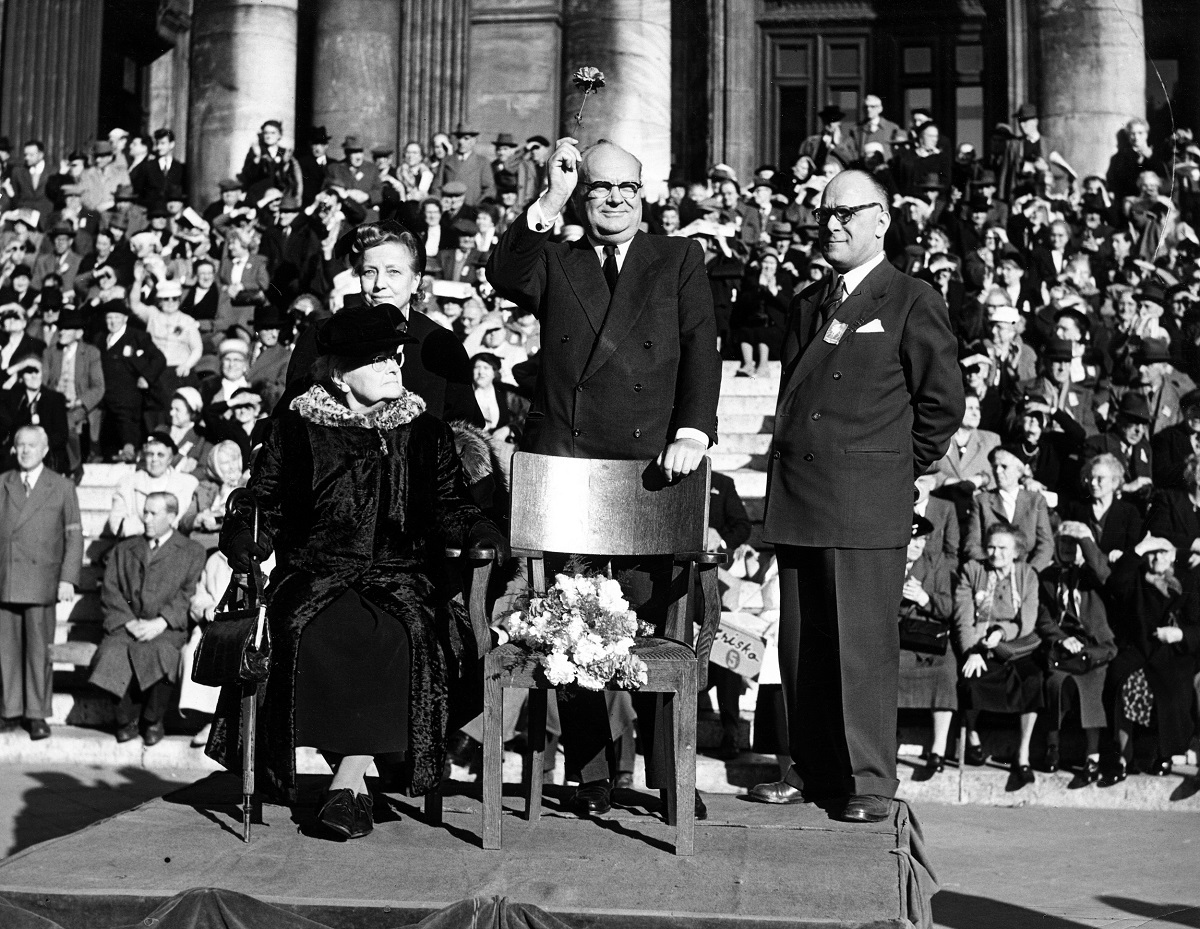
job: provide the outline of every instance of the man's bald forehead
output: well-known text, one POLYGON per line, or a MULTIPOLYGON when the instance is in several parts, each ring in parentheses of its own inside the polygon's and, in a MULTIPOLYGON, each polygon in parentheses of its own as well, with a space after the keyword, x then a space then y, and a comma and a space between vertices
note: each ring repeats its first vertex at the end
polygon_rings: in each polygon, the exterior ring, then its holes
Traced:
POLYGON ((48 447, 48 435, 43 427, 36 425, 25 425, 18 429, 13 441, 18 441, 24 436, 25 438, 35 440, 39 445, 48 447))
POLYGON ((822 204, 831 204, 835 197, 855 199, 853 205, 860 203, 878 202, 884 210, 888 210, 888 198, 886 190, 870 175, 865 172, 856 170, 846 170, 834 176, 824 190, 822 198, 822 204))
MULTIPOLYGON (((627 173, 632 167, 633 175, 640 182, 643 164, 634 155, 612 141, 602 139, 582 152, 582 162, 581 171, 586 178, 597 178, 602 174, 614 172, 627 173)), ((614 177, 602 179, 618 179, 614 177)))

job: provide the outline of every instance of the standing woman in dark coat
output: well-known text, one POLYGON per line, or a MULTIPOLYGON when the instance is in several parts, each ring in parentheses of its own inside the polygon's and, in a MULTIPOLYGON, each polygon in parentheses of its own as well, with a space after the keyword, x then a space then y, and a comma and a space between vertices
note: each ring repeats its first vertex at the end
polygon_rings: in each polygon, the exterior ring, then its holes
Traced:
MULTIPOLYGON (((404 333, 401 311, 388 304, 344 309, 319 330, 312 384, 273 423, 245 491, 228 505, 221 545, 236 570, 274 550, 277 560, 268 592, 268 620, 275 653, 262 707, 259 749, 260 788, 275 802, 296 802, 295 746, 317 747, 335 772, 319 819, 348 839, 366 835, 372 829, 372 802, 363 777, 372 760, 393 771, 410 795, 426 794, 440 783, 445 759, 445 735, 479 711, 462 689, 479 675, 472 665, 476 646, 465 610, 450 600, 454 593, 439 558, 443 547, 482 544, 502 550, 500 534, 469 499, 450 427, 424 412, 425 401, 401 385, 402 346, 416 341, 404 333), (261 526, 256 538, 250 526, 255 506, 261 526)), ((224 689, 207 751, 228 768, 239 766, 236 688, 224 689)), ((411 295, 419 280, 410 272, 401 283, 411 295)))
POLYGON ((1116 767, 1101 776, 1100 787, 1111 786, 1125 780, 1132 756, 1134 724, 1155 726, 1157 739, 1157 758, 1147 773, 1162 775, 1170 773, 1172 756, 1186 751, 1192 731, 1191 709, 1196 656, 1200 651, 1200 601, 1194 569, 1175 574, 1175 547, 1165 538, 1148 535, 1116 564, 1107 585, 1112 607, 1113 626, 1119 650, 1108 670, 1108 688, 1120 752, 1116 767))

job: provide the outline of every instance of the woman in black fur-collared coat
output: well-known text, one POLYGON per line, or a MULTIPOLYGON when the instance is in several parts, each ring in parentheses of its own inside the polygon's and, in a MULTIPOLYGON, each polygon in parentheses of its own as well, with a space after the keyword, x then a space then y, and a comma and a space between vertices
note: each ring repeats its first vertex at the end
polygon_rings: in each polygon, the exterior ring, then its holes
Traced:
MULTIPOLYGON (((269 800, 296 802, 295 747, 315 746, 332 766, 335 775, 319 819, 336 832, 351 839, 371 832, 372 804, 363 777, 372 760, 398 772, 402 787, 413 796, 431 791, 442 779, 446 734, 479 710, 480 677, 470 623, 440 562, 443 547, 473 544, 504 548, 498 532, 469 499, 450 427, 424 412, 424 401, 401 386, 402 346, 415 341, 403 333, 400 311, 387 304, 343 310, 317 334, 322 353, 314 372, 314 383, 273 424, 243 496, 230 507, 222 534, 222 547, 235 569, 273 549, 278 560, 268 592, 268 619, 275 653, 259 720, 258 785, 269 800), (257 538, 250 529, 254 505, 261 521, 257 538)), ((229 769, 240 765, 236 688, 225 688, 207 751, 229 769)))

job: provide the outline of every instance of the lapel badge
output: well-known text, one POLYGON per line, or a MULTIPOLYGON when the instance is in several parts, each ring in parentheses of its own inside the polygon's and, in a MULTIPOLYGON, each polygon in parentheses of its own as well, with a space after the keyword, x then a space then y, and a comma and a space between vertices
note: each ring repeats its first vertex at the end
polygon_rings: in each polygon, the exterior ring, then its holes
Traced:
POLYGON ((825 342, 837 346, 848 329, 848 325, 835 319, 830 322, 827 330, 823 338, 825 342))

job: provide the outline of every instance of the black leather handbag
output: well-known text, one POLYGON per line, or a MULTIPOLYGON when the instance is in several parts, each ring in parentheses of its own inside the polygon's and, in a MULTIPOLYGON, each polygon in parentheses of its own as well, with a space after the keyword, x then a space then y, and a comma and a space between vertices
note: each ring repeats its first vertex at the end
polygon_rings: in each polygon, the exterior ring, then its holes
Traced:
POLYGON ((268 678, 271 659, 271 641, 265 615, 266 605, 262 602, 260 573, 255 563, 247 574, 234 574, 212 620, 203 631, 195 656, 191 676, 194 683, 211 686, 261 683, 268 678))
POLYGON ((899 620, 899 631, 901 648, 920 653, 938 655, 946 655, 948 647, 950 628, 948 624, 915 616, 906 616, 899 620))
POLYGON ((1086 648, 1077 653, 1073 653, 1064 648, 1061 642, 1055 642, 1050 646, 1047 663, 1050 670, 1078 675, 1087 673, 1097 666, 1093 662, 1092 657, 1086 648))

